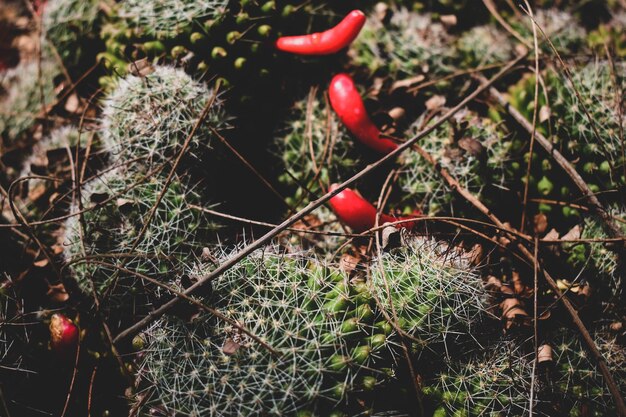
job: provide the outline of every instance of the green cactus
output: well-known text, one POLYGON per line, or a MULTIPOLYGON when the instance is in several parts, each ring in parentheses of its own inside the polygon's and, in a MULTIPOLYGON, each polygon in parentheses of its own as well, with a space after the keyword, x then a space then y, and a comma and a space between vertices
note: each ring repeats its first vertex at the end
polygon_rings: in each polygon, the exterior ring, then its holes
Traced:
POLYGON ((358 151, 354 146, 354 141, 340 122, 322 93, 313 88, 308 96, 294 104, 283 127, 276 132, 275 152, 282 160, 286 171, 280 175, 279 180, 293 190, 287 202, 294 207, 302 207, 309 201, 325 192, 331 183, 343 180, 357 172, 360 167, 364 166, 358 151))
POLYGON ((0 79, 0 91, 5 93, 4 97, 0 97, 2 110, 0 112, 0 135, 3 147, 10 148, 16 145, 19 139, 36 126, 38 117, 42 113, 43 107, 53 103, 55 96, 55 81, 61 74, 60 68, 45 54, 40 66, 38 62, 24 62, 17 67, 6 71, 0 79))
POLYGON ((587 40, 588 44, 594 51, 600 55, 605 55, 605 46, 606 44, 615 55, 621 59, 626 58, 626 35, 623 29, 626 25, 626 12, 620 11, 613 15, 611 22, 600 24, 597 29, 589 33, 587 40))
POLYGON ((370 269, 372 290, 384 311, 391 317, 396 316, 400 327, 414 337, 415 347, 418 351, 427 349, 441 353, 442 345, 452 347, 469 336, 474 337, 482 316, 488 305, 481 279, 475 267, 471 266, 465 254, 443 243, 415 237, 405 246, 384 254, 375 260, 370 269))
MULTIPOLYGON (((544 117, 538 121, 537 130, 548 137, 560 151, 574 166, 593 192, 611 191, 600 196, 608 202, 619 202, 619 192, 626 184, 626 177, 624 173, 625 162, 620 137, 619 117, 616 94, 626 85, 623 81, 624 65, 616 62, 615 68, 621 88, 615 88, 608 63, 594 62, 583 66, 570 68, 574 85, 583 102, 580 102, 574 87, 563 74, 559 76, 551 72, 543 73, 537 109, 544 117)), ((572 197, 569 182, 558 165, 553 163, 547 153, 536 147, 531 164, 529 189, 531 198, 536 196, 550 200, 571 201, 572 197)), ((511 188, 523 189, 523 184, 520 180, 524 178, 529 157, 528 144, 518 139, 512 141, 510 164, 506 167, 511 188)), ((529 120, 533 120, 535 77, 526 76, 510 89, 511 104, 529 120)), ((551 211, 554 220, 579 220, 580 214, 577 209, 565 205, 557 212, 547 205, 540 205, 540 211, 551 211)))
MULTIPOLYGON (((108 51, 100 56, 111 62, 118 72, 125 73, 127 62, 145 58, 153 62, 172 64, 184 67, 187 72, 193 75, 204 76, 208 74, 223 77, 224 84, 232 83, 238 87, 249 86, 248 94, 254 94, 262 84, 277 80, 267 76, 272 72, 282 71, 281 59, 272 46, 272 40, 284 32, 299 33, 303 27, 314 28, 319 24, 325 25, 337 20, 337 16, 319 11, 319 5, 313 5, 303 0, 293 0, 277 3, 273 0, 259 1, 245 1, 205 0, 198 2, 187 0, 126 0, 121 2, 115 15, 101 31, 108 51)), ((101 78, 102 85, 110 84, 110 76, 101 78)))
POLYGON ((531 382, 533 355, 526 354, 515 340, 502 340, 486 349, 473 353, 467 358, 454 358, 446 363, 446 369, 437 374, 424 389, 424 393, 435 406, 434 416, 438 417, 508 416, 520 416, 527 415, 531 382))
POLYGON ((514 53, 514 46, 508 34, 491 25, 483 25, 481 26, 476 26, 462 33, 457 42, 458 51, 463 57, 464 64, 470 67, 475 67, 506 62, 512 58, 514 53))
POLYGON ((216 92, 210 90, 203 84, 193 80, 181 70, 168 67, 156 66, 153 72, 144 77, 129 75, 117 83, 117 87, 106 96, 103 103, 104 108, 102 114, 103 121, 102 138, 103 146, 112 156, 128 161, 141 157, 145 166, 152 161, 162 162, 175 156, 196 125, 206 105, 210 103, 211 107, 190 141, 188 153, 192 155, 211 145, 211 138, 215 136, 211 129, 222 129, 227 121, 219 97, 215 97, 216 92))
MULTIPOLYGON (((537 39, 543 50, 552 55, 552 49, 544 37, 544 33, 550 40, 559 53, 567 52, 571 53, 583 47, 585 43, 585 39, 587 35, 586 30, 581 26, 576 17, 566 11, 554 8, 552 9, 540 9, 534 10, 534 20, 541 30, 537 28, 537 39)), ((532 22, 528 16, 524 15, 521 22, 515 22, 513 26, 518 32, 531 43, 533 38, 532 22)))
POLYGON ((70 68, 77 67, 80 62, 85 60, 85 54, 94 55, 93 44, 97 42, 100 29, 100 0, 50 0, 45 4, 42 21, 42 29, 45 37, 55 48, 66 66, 70 68))
MULTIPOLYGON (((505 140, 506 134, 500 126, 467 110, 462 110, 448 123, 441 126, 422 140, 420 145, 436 159, 464 188, 488 201, 488 195, 481 195, 486 186, 500 188, 505 185, 505 169, 510 143, 505 140)), ((457 213, 460 209, 456 206, 457 196, 448 187, 437 171, 415 151, 409 150, 400 157, 401 167, 399 171, 398 184, 404 194, 401 204, 409 212, 417 206, 425 213, 432 215, 444 213, 457 213)), ((407 136, 410 137, 419 131, 423 122, 420 117, 409 129, 407 136)))
POLYGON ((565 78, 556 84, 553 101, 553 110, 555 115, 559 115, 555 125, 560 131, 569 150, 582 158, 578 164, 588 175, 583 174, 590 184, 596 184, 604 190, 613 189, 617 183, 622 188, 626 183, 625 172, 626 160, 620 135, 620 119, 618 107, 620 97, 616 95, 626 87, 624 77, 626 70, 624 63, 617 63, 614 68, 620 86, 616 87, 612 79, 610 66, 605 62, 594 62, 573 71, 572 80, 583 101, 579 101, 572 85, 565 78), (597 136, 588 117, 583 110, 584 105, 598 132, 597 136))
MULTIPOLYGON (((588 279, 595 290, 603 294, 602 299, 618 306, 622 305, 623 291, 622 275, 624 266, 620 262, 618 254, 613 251, 608 247, 606 242, 589 242, 574 244, 565 244, 568 264, 573 268, 575 272, 584 271, 583 277, 588 279)), ((595 216, 586 217, 582 226, 581 239, 609 239, 601 220, 595 216)), ((608 211, 616 220, 617 225, 621 226, 622 232, 626 234, 626 215, 623 209, 612 208, 608 211)))
MULTIPOLYGON (((119 265, 131 270, 160 280, 167 284, 178 278, 185 270, 181 262, 201 251, 200 239, 213 227, 201 213, 190 208, 189 203, 201 204, 200 196, 180 179, 176 178, 167 189, 143 236, 139 238, 139 233, 165 185, 164 175, 155 175, 145 178, 146 172, 133 167, 113 169, 88 182, 81 191, 84 209, 82 225, 78 215, 70 217, 66 222, 65 243, 65 256, 67 261, 75 261, 88 256, 104 262, 119 265)), ((113 290, 107 299, 122 306, 130 299, 157 298, 164 293, 162 289, 145 290, 154 287, 131 274, 121 273, 114 268, 80 262, 71 267, 75 279, 81 289, 89 295, 94 291, 99 295, 113 290)), ((79 207, 74 207, 72 212, 76 213, 79 207)))
MULTIPOLYGON (((304 409, 322 410, 338 407, 353 395, 366 394, 388 378, 389 371, 379 367, 380 360, 391 347, 386 334, 374 326, 377 318, 373 311, 374 304, 365 286, 348 283, 346 275, 301 254, 278 253, 274 247, 252 254, 213 281, 209 304, 277 350, 278 357, 229 322, 203 315, 188 323, 172 318, 162 319, 143 333, 148 346, 141 353, 138 369, 140 414, 148 414, 152 409, 162 414, 207 415, 290 415, 304 409)), ((195 273, 202 275, 211 271, 200 265, 195 273)), ((225 253, 219 257, 227 259, 229 255, 225 253)))
MULTIPOLYGON (((586 348, 580 341, 580 336, 573 331, 563 330, 557 336, 554 341, 555 379, 554 383, 564 415, 572 417, 587 416, 607 416, 616 414, 613 401, 595 361, 591 357, 586 348)), ((594 342, 602 354, 621 392, 626 388, 626 373, 623 365, 626 360, 626 348, 619 343, 615 335, 611 335, 607 330, 601 329, 593 333, 594 342)))
POLYGON ((125 0, 120 3, 119 16, 127 22, 129 26, 142 35, 151 36, 158 40, 173 38, 186 33, 190 33, 195 26, 201 27, 205 22, 219 18, 225 11, 228 2, 224 0, 203 0, 199 1, 183 0, 154 0, 150 1, 132 0, 125 0))
POLYGON ((417 13, 400 6, 390 6, 386 12, 391 15, 388 19, 377 13, 369 17, 365 26, 358 37, 351 46, 350 53, 353 62, 358 66, 366 68, 372 74, 388 75, 393 79, 414 76, 422 72, 440 74, 452 71, 453 49, 448 46, 454 41, 442 24, 434 21, 430 15, 417 13))

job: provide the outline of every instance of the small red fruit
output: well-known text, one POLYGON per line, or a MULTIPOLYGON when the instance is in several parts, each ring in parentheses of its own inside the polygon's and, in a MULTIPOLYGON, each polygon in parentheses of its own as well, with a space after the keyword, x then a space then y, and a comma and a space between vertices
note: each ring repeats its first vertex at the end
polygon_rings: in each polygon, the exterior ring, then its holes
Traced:
POLYGON ((397 145, 391 139, 381 138, 380 129, 372 122, 367 113, 362 99, 350 76, 346 74, 337 74, 331 81, 329 88, 329 96, 331 105, 343 123, 352 134, 365 145, 378 152, 386 154, 396 149, 397 145))
POLYGON ((302 55, 325 55, 335 53, 349 46, 358 35, 366 20, 364 13, 359 10, 353 10, 338 24, 334 27, 325 31, 306 35, 280 37, 275 43, 275 47, 279 50, 302 55))
POLYGON ((49 327, 50 333, 50 347, 56 352, 62 354, 72 353, 77 346, 79 337, 79 331, 77 326, 72 321, 61 314, 53 314, 49 327))
MULTIPOLYGON (((375 207, 353 190, 346 188, 329 200, 330 206, 341 222, 347 225, 355 232, 360 233, 375 227, 377 212, 375 207)), ((410 218, 396 218, 387 214, 381 213, 379 219, 379 225, 405 219, 409 220, 410 218)), ((405 227, 410 229, 414 226, 414 222, 401 223, 396 225, 397 228, 405 227)), ((329 191, 334 191, 338 187, 337 183, 330 186, 329 191)))

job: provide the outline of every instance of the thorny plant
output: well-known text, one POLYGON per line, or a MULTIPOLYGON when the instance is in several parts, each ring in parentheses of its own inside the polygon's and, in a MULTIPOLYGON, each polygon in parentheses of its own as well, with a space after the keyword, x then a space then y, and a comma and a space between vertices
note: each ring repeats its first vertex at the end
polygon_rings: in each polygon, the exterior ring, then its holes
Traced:
MULTIPOLYGON (((389 377, 379 366, 390 347, 385 331, 374 326, 378 316, 372 311, 373 302, 363 286, 360 290, 348 284, 344 274, 302 253, 281 253, 270 247, 251 255, 214 281, 208 300, 229 318, 246 327, 278 351, 278 357, 250 340, 230 324, 202 315, 187 323, 175 318, 161 319, 142 334, 147 343, 139 367, 139 379, 145 390, 139 391, 139 407, 144 411, 153 410, 158 415, 181 414, 198 416, 219 413, 225 415, 285 415, 307 407, 323 409, 340 405, 350 395, 371 390, 389 377)), ((190 272, 191 276, 204 275, 207 267, 201 265, 190 272)), ((218 248, 217 258, 229 257, 228 252, 218 248)))
MULTIPOLYGON (((500 400, 502 399, 498 397, 495 397, 499 399, 497 401, 500 401, 500 404, 500 405, 505 404, 506 404, 506 401, 502 400, 501 402, 500 400)), ((176 320, 174 319, 169 318, 165 319, 162 320, 166 321, 171 320, 176 320)), ((213 281, 215 282, 221 282, 221 279, 217 280, 213 281)), ((455 404, 454 407, 459 407, 458 404, 455 404)), ((184 324, 184 326, 188 326, 188 324, 184 324)), ((523 404, 523 401, 519 403, 522 404, 523 404)), ((158 218, 158 216, 155 216, 155 218, 158 218)), ((506 399, 507 401, 510 399, 506 399)), ((482 410, 479 411, 482 412, 482 410)), ((220 347, 222 347, 221 345, 220 347)), ((464 379, 463 377, 462 379, 464 379)), ((480 384, 479 385, 480 387, 480 384)))
POLYGON ((427 239, 415 238, 406 243, 405 247, 395 249, 376 258, 371 266, 369 284, 381 307, 389 317, 397 318, 399 327, 409 334, 416 350, 448 355, 460 345, 479 335, 478 329, 485 316, 488 302, 481 278, 476 268, 471 266, 468 255, 442 242, 427 239))

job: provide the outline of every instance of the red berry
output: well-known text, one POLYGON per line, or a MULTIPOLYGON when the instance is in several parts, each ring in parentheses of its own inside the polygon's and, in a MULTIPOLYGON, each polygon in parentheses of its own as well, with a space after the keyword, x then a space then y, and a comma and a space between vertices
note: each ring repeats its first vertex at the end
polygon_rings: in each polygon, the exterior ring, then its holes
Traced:
POLYGON ((49 326, 50 332, 50 346, 56 353, 65 354, 72 353, 77 346, 79 337, 79 331, 76 325, 69 319, 63 315, 58 313, 53 315, 49 326))

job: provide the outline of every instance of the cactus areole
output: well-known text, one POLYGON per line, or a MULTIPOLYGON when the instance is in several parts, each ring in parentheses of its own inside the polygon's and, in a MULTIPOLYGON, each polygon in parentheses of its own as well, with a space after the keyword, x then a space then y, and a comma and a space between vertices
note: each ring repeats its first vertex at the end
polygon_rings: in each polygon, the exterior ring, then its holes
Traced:
MULTIPOLYGON (((332 209, 341 222, 347 225, 354 231, 358 233, 368 230, 374 227, 376 223, 377 209, 370 203, 353 190, 347 188, 342 191, 330 199, 329 203, 332 209)), ((390 223, 399 220, 409 220, 412 219, 403 217, 399 219, 381 212, 378 224, 390 223)), ((407 221, 407 223, 401 223, 395 226, 398 228, 413 228, 414 222, 407 221)), ((330 192, 334 191, 339 185, 334 184, 329 187, 330 192)))
POLYGON ((365 145, 378 152, 385 154, 395 150, 398 146, 390 139, 381 138, 381 133, 377 126, 372 122, 367 113, 363 102, 350 76, 342 73, 335 76, 331 81, 329 89, 329 96, 332 107, 343 123, 354 136, 365 145))
POLYGON ((364 13, 359 10, 353 10, 338 24, 334 27, 325 31, 306 35, 281 37, 276 40, 275 46, 278 50, 303 55, 326 55, 335 53, 345 48, 351 44, 358 35, 366 20, 364 13))
POLYGON ((51 317, 51 321, 49 326, 50 334, 50 345, 52 350, 62 355, 71 354, 77 346, 79 337, 79 331, 76 325, 68 318, 61 314, 55 314, 51 317))

